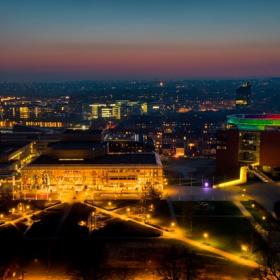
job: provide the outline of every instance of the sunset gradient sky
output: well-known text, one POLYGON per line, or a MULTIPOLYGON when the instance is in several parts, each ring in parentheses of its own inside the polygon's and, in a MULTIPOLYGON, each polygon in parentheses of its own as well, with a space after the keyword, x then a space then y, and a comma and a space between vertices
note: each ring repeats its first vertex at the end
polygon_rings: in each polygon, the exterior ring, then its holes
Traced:
POLYGON ((0 0, 0 81, 42 81, 90 79, 144 79, 209 78, 228 78, 280 76, 280 0, 274 0, 117 0, 4 0, 0 0))

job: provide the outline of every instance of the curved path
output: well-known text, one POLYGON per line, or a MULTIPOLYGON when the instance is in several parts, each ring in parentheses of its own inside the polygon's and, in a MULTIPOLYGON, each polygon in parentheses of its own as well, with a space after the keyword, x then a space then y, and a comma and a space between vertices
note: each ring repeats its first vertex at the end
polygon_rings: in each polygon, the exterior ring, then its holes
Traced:
POLYGON ((118 214, 118 213, 110 211, 100 207, 92 205, 88 203, 84 203, 88 206, 98 210, 103 213, 111 216, 118 219, 126 221, 130 221, 145 227, 154 229, 162 232, 164 238, 172 239, 177 240, 188 245, 190 245, 202 250, 204 250, 222 257, 238 264, 246 266, 252 268, 258 268, 259 264, 251 260, 245 259, 239 256, 217 248, 213 247, 192 239, 188 238, 182 234, 181 234, 179 228, 178 231, 171 232, 163 228, 159 228, 150 224, 144 222, 127 215, 118 214))

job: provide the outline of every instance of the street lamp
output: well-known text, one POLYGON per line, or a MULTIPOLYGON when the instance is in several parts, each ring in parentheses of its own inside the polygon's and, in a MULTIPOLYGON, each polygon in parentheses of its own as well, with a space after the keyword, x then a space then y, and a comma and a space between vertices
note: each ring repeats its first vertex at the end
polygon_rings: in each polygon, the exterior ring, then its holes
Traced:
POLYGON ((266 220, 266 217, 264 216, 262 216, 262 220, 266 220))
POLYGON ((129 208, 130 207, 126 208, 127 213, 128 213, 132 210, 129 208))
POLYGON ((175 226, 175 222, 171 222, 170 226, 174 228, 175 226))
POLYGON ((207 232, 204 232, 203 234, 203 238, 206 239, 208 239, 209 235, 207 232))
POLYGON ((248 252, 248 246, 244 244, 241 245, 241 250, 244 252, 248 252))
POLYGON ((255 208, 255 204, 254 203, 250 206, 253 208, 255 208))

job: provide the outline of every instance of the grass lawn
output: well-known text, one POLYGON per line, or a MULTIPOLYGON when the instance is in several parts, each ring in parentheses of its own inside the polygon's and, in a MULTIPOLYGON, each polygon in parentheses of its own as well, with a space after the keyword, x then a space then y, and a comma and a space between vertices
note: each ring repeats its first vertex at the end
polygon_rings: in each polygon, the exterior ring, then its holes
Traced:
POLYGON ((232 202, 226 201, 209 201, 205 202, 189 201, 177 201, 173 203, 175 214, 178 216, 182 215, 186 215, 191 212, 194 215, 215 216, 217 215, 226 216, 242 216, 241 212, 240 211, 232 202))
POLYGON ((248 220, 244 217, 242 215, 238 208, 231 202, 223 201, 211 201, 207 202, 208 206, 201 206, 207 204, 199 202, 179 202, 174 202, 173 204, 178 223, 186 232, 186 234, 197 240, 202 241, 210 245, 235 253, 241 254, 241 246, 245 244, 254 251, 256 251, 264 245, 260 237, 255 231, 248 220), (203 237, 204 232, 208 234, 208 238, 203 237))

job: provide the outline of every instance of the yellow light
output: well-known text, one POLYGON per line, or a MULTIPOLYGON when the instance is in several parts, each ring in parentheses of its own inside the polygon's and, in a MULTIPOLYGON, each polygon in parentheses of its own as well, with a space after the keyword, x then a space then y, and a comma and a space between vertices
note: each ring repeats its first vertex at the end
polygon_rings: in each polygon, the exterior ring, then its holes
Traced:
POLYGON ((209 236, 210 235, 206 232, 205 233, 204 231, 203 236, 206 240, 209 236))
POLYGON ((234 180, 223 183, 218 184, 217 187, 226 187, 238 185, 243 184, 247 182, 247 171, 248 171, 246 166, 242 166, 240 169, 239 179, 234 180))
POLYGON ((112 204, 112 202, 108 202, 108 206, 111 206, 112 204))
POLYGON ((12 208, 11 211, 13 213, 15 213, 15 208, 12 208))
POLYGON ((241 244, 241 249, 243 252, 247 252, 248 250, 248 246, 243 244, 242 246, 241 244))
POLYGON ((129 207, 125 210, 128 212, 132 211, 131 210, 129 207))
POLYGON ((0 218, 3 219, 4 218, 4 214, 0 214, 0 218))
POLYGON ((251 207, 254 208, 255 208, 255 204, 252 204, 251 207))
POLYGON ((264 216, 262 216, 262 220, 266 220, 266 217, 264 216))
POLYGON ((243 192, 246 192, 246 189, 244 187, 243 192))
POLYGON ((243 195, 242 193, 242 197, 245 197, 244 193, 243 195))
POLYGON ((171 222, 170 226, 171 224, 171 227, 175 227, 175 222, 171 222))
POLYGON ((81 226, 85 226, 86 224, 86 222, 84 221, 80 221, 79 224, 81 226))
POLYGON ((148 219, 150 219, 151 215, 150 217, 150 214, 147 214, 146 217, 148 219))

